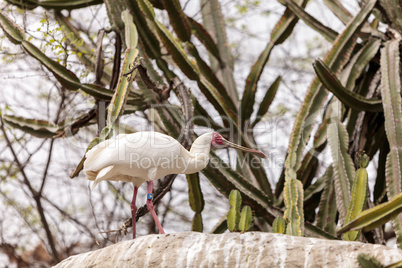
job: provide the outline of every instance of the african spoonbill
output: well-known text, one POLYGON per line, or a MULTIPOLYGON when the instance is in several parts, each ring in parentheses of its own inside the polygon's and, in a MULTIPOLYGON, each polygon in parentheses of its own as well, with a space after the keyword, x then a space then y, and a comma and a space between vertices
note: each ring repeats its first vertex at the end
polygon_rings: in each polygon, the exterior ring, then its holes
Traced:
POLYGON ((84 163, 84 171, 88 180, 94 181, 92 188, 93 190, 98 183, 104 180, 115 181, 132 182, 134 186, 134 192, 131 207, 132 216, 133 238, 136 236, 136 229, 135 218, 137 208, 135 204, 138 189, 144 182, 149 181, 148 185, 147 206, 161 234, 165 233, 158 219, 153 207, 152 199, 153 181, 170 174, 191 174, 200 171, 206 167, 209 161, 209 153, 212 148, 233 148, 254 154, 262 158, 266 158, 265 154, 259 151, 243 147, 228 141, 219 134, 212 132, 201 135, 193 142, 190 151, 186 150, 178 141, 167 135, 156 132, 137 132, 132 134, 120 134, 114 139, 103 141, 86 153, 86 160, 84 163))

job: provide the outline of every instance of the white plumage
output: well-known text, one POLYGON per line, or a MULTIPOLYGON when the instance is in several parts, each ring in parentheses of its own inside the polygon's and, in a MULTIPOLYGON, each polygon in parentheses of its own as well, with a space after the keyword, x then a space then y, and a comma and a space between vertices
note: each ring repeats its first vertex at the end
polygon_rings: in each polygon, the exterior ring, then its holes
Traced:
POLYGON ((138 188, 145 182, 149 181, 148 190, 147 205, 159 229, 160 233, 164 233, 163 229, 159 221, 153 208, 152 197, 152 189, 153 181, 170 174, 189 174, 197 172, 205 168, 209 160, 209 153, 212 147, 229 147, 249 152, 265 158, 266 156, 261 152, 240 146, 223 139, 221 135, 212 132, 201 135, 193 142, 191 149, 188 152, 178 141, 167 135, 155 132, 138 132, 131 134, 120 134, 114 139, 107 140, 100 143, 86 153, 86 159, 83 169, 88 180, 94 181, 92 189, 100 182, 104 180, 117 181, 132 182, 134 186, 134 193, 131 206, 133 222, 133 236, 135 239, 135 216, 136 210, 135 201, 138 188))
POLYGON ((167 135, 155 132, 138 132, 131 134, 120 134, 115 139, 102 142, 87 152, 84 164, 84 170, 88 180, 95 181, 92 188, 95 188, 98 183, 104 180, 131 182, 137 187, 150 180, 152 181, 163 177, 170 174, 191 174, 203 169, 208 164, 209 156, 209 152, 211 148, 212 133, 207 133, 199 137, 193 144, 189 153, 178 141, 167 135))

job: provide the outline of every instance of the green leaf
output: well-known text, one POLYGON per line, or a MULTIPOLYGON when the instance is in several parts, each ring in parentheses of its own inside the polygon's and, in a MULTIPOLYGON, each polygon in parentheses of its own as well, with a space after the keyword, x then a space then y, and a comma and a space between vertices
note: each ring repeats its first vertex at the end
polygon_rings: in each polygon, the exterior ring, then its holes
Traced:
POLYGON ((161 22, 155 21, 157 27, 157 31, 160 38, 171 56, 180 69, 192 80, 199 80, 199 71, 197 67, 191 62, 186 53, 180 44, 166 28, 161 22))
POLYGON ((202 44, 203 44, 210 54, 214 56, 217 61, 222 62, 219 50, 215 42, 211 36, 208 32, 204 27, 204 26, 199 23, 193 19, 189 17, 186 17, 189 21, 192 28, 194 34, 202 44))
POLYGON ((204 94, 207 98, 214 106, 221 115, 225 115, 230 119, 231 119, 234 125, 237 126, 238 120, 238 116, 236 112, 230 108, 229 104, 230 102, 229 100, 222 96, 218 89, 213 86, 205 77, 201 77, 201 79, 198 84, 199 87, 204 94))
POLYGON ((9 115, 3 115, 2 117, 4 121, 11 126, 19 129, 36 137, 41 138, 52 138, 57 135, 57 132, 64 130, 63 126, 59 126, 52 123, 48 121, 42 120, 33 119, 29 119, 22 117, 15 116, 9 115))
POLYGON ((134 16, 134 20, 141 40, 141 42, 137 49, 145 52, 140 55, 145 55, 152 59, 155 59, 156 63, 159 68, 163 73, 166 79, 169 81, 178 75, 170 70, 167 62, 162 56, 160 41, 158 39, 157 27, 154 21, 155 18, 153 9, 148 1, 128 1, 127 4, 131 11, 134 16), (148 12, 147 16, 144 16, 144 12, 148 12))
POLYGON ((402 9, 401 4, 399 1, 391 0, 380 0, 379 2, 381 6, 385 11, 387 18, 394 29, 395 29, 399 32, 402 32, 402 19, 401 21, 402 15, 402 9))
POLYGON ((271 52, 275 43, 269 42, 265 49, 259 57, 257 61, 253 66, 247 78, 246 83, 241 102, 241 113, 242 125, 244 125, 245 121, 249 120, 252 114, 255 101, 255 96, 258 82, 261 76, 263 70, 269 58, 271 52))
POLYGON ((352 92, 356 81, 365 69, 370 62, 375 56, 378 52, 379 48, 381 44, 381 40, 372 38, 368 41, 358 53, 354 56, 352 58, 349 63, 343 71, 341 80, 346 89, 352 92), (344 77, 346 78, 346 82, 344 81, 344 77))
POLYGON ((323 177, 325 181, 324 190, 322 194, 320 199, 319 208, 316 218, 316 223, 317 227, 321 228, 330 233, 335 235, 336 221, 337 211, 336 200, 336 196, 333 179, 334 175, 333 172, 333 168, 331 164, 327 169, 323 177))
POLYGON ((284 234, 286 229, 286 224, 284 219, 282 218, 284 217, 276 217, 272 225, 272 231, 273 233, 277 233, 284 234))
MULTIPOLYGON (((54 15, 57 21, 60 25, 61 30, 64 34, 64 38, 67 40, 69 45, 76 51, 81 52, 81 57, 78 59, 90 70, 95 72, 95 66, 96 58, 93 52, 95 48, 91 45, 83 41, 81 45, 77 40, 84 41, 80 36, 78 29, 73 26, 66 16, 65 18, 61 13, 58 12, 54 15)), ((112 71, 110 67, 105 65, 103 75, 101 81, 105 84, 109 84, 112 75, 112 71)), ((59 53, 64 53, 61 49, 59 53)))
POLYGON ((238 92, 236 88, 236 83, 234 79, 233 72, 233 58, 230 47, 229 43, 226 36, 225 23, 224 18, 221 12, 221 8, 220 4, 218 0, 200 0, 200 7, 204 26, 209 32, 216 42, 218 48, 221 61, 216 60, 214 57, 210 57, 210 63, 211 69, 215 72, 220 75, 220 78, 226 89, 228 94, 231 98, 233 103, 237 106, 239 97, 238 92))
POLYGON ((22 9, 33 9, 39 6, 48 9, 61 10, 66 9, 71 10, 75 9, 84 8, 93 5, 98 5, 103 3, 103 1, 101 0, 70 0, 66 1, 54 0, 39 0, 41 1, 35 0, 24 1, 18 0, 6 0, 10 3, 14 5, 18 6, 22 9))
MULTIPOLYGON (((319 192, 323 190, 325 186, 325 181, 326 183, 327 176, 324 175, 324 176, 319 177, 315 182, 315 183, 309 186, 304 192, 304 199, 305 201, 311 198, 314 194, 319 192)), ((331 168, 332 170, 332 165, 331 168)))
POLYGON ((121 15, 122 19, 125 25, 125 41, 127 48, 133 49, 137 47, 138 42, 138 38, 137 29, 134 23, 133 22, 133 18, 129 11, 130 10, 126 10, 121 13, 121 15))
POLYGON ((79 80, 76 75, 65 67, 61 65, 57 62, 49 58, 44 54, 36 47, 30 43, 26 41, 22 41, 22 45, 25 51, 40 62, 44 66, 51 72, 53 73, 55 77, 62 85, 68 89, 73 90, 78 90, 81 85, 79 80))
POLYGON ((255 187, 245 178, 240 174, 234 170, 224 162, 213 152, 210 152, 211 160, 209 164, 202 172, 220 193, 226 196, 229 196, 231 190, 236 189, 242 193, 243 204, 250 206, 255 213, 257 215, 264 218, 268 223, 272 223, 275 218, 282 215, 282 211, 272 206, 271 202, 265 194, 255 187))
MULTIPOLYGON (((137 29, 140 36, 141 42, 148 57, 155 59, 160 58, 161 54, 159 41, 156 36, 156 32, 154 32, 150 27, 145 16, 143 14, 143 8, 139 6, 141 5, 142 7, 143 1, 130 1, 129 4, 134 17, 133 17, 138 29, 137 29)), ((147 9, 148 7, 146 4, 145 6, 147 9)), ((154 12, 151 6, 152 11, 149 12, 154 12)))
POLYGON ((8 39, 13 43, 16 44, 21 44, 25 37, 24 36, 24 31, 13 21, 6 15, 4 11, 0 11, 0 25, 8 39))
POLYGON ((327 27, 320 22, 309 14, 292 0, 278 0, 287 6, 293 13, 295 15, 300 19, 304 21, 307 25, 319 33, 325 38, 329 41, 332 42, 334 41, 338 34, 337 32, 328 27, 327 27))
POLYGON ((350 230, 358 230, 363 228, 364 231, 369 231, 388 222, 390 220, 398 216, 402 211, 402 192, 389 201, 376 206, 370 209, 364 211, 359 214, 357 218, 345 225, 336 232, 339 234, 341 234, 350 230))
MULTIPOLYGON (((80 89, 86 93, 96 98, 104 100, 111 100, 114 94, 114 91, 105 88, 92 84, 81 84, 81 85, 80 89)), ((138 96, 130 92, 127 98, 127 104, 138 105, 144 104, 142 99, 141 96, 138 96)))
MULTIPOLYGON (((300 162, 304 147, 313 128, 313 124, 309 123, 314 121, 315 117, 319 115, 317 112, 323 104, 326 98, 327 94, 316 77, 308 90, 304 101, 301 107, 294 124, 289 143, 288 151, 288 155, 286 159, 286 167, 291 168, 298 169, 300 165, 300 162)), ((356 34, 371 12, 377 0, 370 0, 359 12, 349 24, 343 32, 337 36, 330 51, 326 56, 324 61, 331 69, 335 73, 339 72, 349 59, 355 45, 357 38, 356 34)))
POLYGON ((203 224, 202 217, 201 213, 195 213, 195 214, 192 221, 192 231, 199 232, 203 232, 203 224))
POLYGON ((186 47, 188 48, 187 49, 195 59, 198 67, 203 77, 207 79, 211 85, 215 88, 227 104, 227 105, 231 110, 236 111, 237 109, 223 84, 219 80, 216 75, 208 65, 200 56, 196 48, 193 44, 189 43, 187 43, 186 47))
POLYGON ((189 189, 188 194, 189 192, 189 200, 190 206, 193 211, 197 213, 201 213, 203 211, 204 207, 204 202, 203 195, 201 190, 199 177, 199 173, 196 173, 192 174, 187 174, 186 177, 189 189))
POLYGON ((193 101, 194 105, 194 124, 198 125, 199 126, 210 127, 216 131, 217 131, 223 128, 222 126, 216 123, 208 113, 200 104, 198 100, 194 100, 196 101, 193 101))
POLYGON ((336 77, 332 71, 328 68, 322 60, 319 59, 314 62, 313 66, 316 73, 318 77, 324 86, 330 91, 341 101, 345 104, 356 110, 361 111, 381 112, 383 109, 382 105, 382 101, 378 99, 367 99, 345 88, 336 77))
MULTIPOLYGON (((122 67, 122 71, 120 75, 119 81, 110 104, 108 108, 108 116, 107 118, 108 126, 111 127, 123 112, 125 103, 126 103, 129 92, 130 92, 129 87, 131 83, 130 77, 135 75, 134 71, 131 75, 123 75, 129 72, 133 65, 138 54, 138 50, 136 49, 138 38, 136 28, 133 22, 133 19, 128 10, 122 12, 122 19, 125 24, 125 38, 127 48, 125 52, 125 56, 122 67)), ((110 127, 107 132, 103 133, 105 138, 110 132, 110 127)))
POLYGON ((221 218, 221 219, 212 229, 211 233, 214 234, 220 234, 224 233, 227 229, 227 225, 226 214, 225 216, 221 218))
POLYGON ((286 174, 286 179, 284 189, 284 200, 286 208, 284 214, 284 218, 288 223, 286 229, 286 234, 296 236, 302 236, 304 233, 304 227, 303 204, 303 187, 300 181, 295 179, 296 175, 295 172, 290 174, 286 174))
POLYGON ((151 4, 148 0, 137 0, 138 4, 142 12, 150 19, 155 19, 155 13, 153 8, 151 4))
POLYGON ((340 121, 338 118, 335 118, 328 127, 327 133, 328 137, 329 144, 331 148, 331 153, 333 160, 335 191, 336 189, 336 201, 339 213, 342 220, 344 220, 350 203, 350 188, 353 182, 353 179, 355 175, 353 162, 347 150, 348 148, 349 140, 347 132, 344 125, 340 121))
POLYGON ((232 190, 229 196, 229 202, 230 208, 227 215, 227 226, 229 231, 233 232, 238 230, 239 228, 240 214, 240 209, 242 201, 241 195, 239 191, 235 190, 232 190))
POLYGON ((386 183, 386 164, 387 156, 390 150, 388 142, 385 142, 383 146, 380 149, 378 160, 377 169, 377 174, 376 181, 374 189, 374 204, 379 204, 382 200, 386 194, 387 190, 386 183))
POLYGON ((169 16, 170 22, 174 29, 177 35, 181 40, 181 41, 186 42, 190 40, 191 34, 191 29, 187 17, 184 13, 181 6, 179 1, 177 0, 162 0, 163 5, 169 16))
MULTIPOLYGON (((399 54, 400 40, 392 40, 387 42, 386 43, 381 54, 381 73, 382 77, 381 82, 381 92, 383 101, 385 121, 384 125, 390 149, 386 162, 386 176, 388 197, 392 198, 399 195, 402 191, 402 117, 401 83, 400 78, 400 56, 399 54)), ((394 227, 397 238, 397 242, 400 248, 402 247, 402 215, 400 215, 394 219, 394 227)))
POLYGON ((124 34, 125 34, 123 30, 124 28, 124 24, 121 16, 123 12, 126 8, 121 1, 105 0, 104 2, 109 20, 110 25, 114 28, 119 29, 124 39, 124 34))
POLYGON ((276 93, 279 87, 282 77, 278 76, 268 89, 263 99, 260 104, 259 108, 256 115, 256 118, 252 124, 252 129, 259 122, 268 111, 271 104, 276 95, 276 93))
MULTIPOLYGON (((345 224, 355 219, 363 210, 366 203, 367 198, 368 186, 368 176, 366 168, 368 164, 368 160, 365 159, 369 157, 365 153, 361 159, 361 164, 360 168, 356 171, 351 193, 351 199, 347 214, 345 221, 345 224)), ((351 231, 344 234, 344 240, 353 241, 357 239, 359 235, 359 231, 351 231)))
MULTIPOLYGON (((298 21, 298 18, 287 8, 282 16, 275 26, 271 33, 271 42, 275 44, 276 45, 278 45, 282 43, 289 37, 298 21)), ((305 8, 308 2, 308 0, 298 0, 294 2, 303 8, 305 8)))
POLYGON ((353 17, 346 8, 344 8, 341 2, 337 0, 324 0, 325 5, 330 8, 337 17, 346 25, 353 17))
POLYGON ((245 232, 249 230, 251 228, 252 224, 252 211, 250 207, 248 206, 244 206, 241 212, 239 224, 239 228, 240 232, 245 232))
POLYGON ((357 258, 358 261, 362 268, 381 268, 383 267, 379 261, 374 257, 370 257, 370 256, 363 253, 360 253, 357 258))

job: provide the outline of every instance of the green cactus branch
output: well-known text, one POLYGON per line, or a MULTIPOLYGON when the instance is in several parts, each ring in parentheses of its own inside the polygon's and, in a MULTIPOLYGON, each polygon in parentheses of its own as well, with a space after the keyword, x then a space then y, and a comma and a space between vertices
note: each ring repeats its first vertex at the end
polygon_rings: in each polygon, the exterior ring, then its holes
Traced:
MULTIPOLYGON (((288 9, 286 9, 282 16, 275 26, 271 33, 271 42, 277 45, 281 44, 289 37, 298 21, 299 20, 296 15, 292 14, 294 13, 288 9)), ((303 8, 305 8, 308 2, 308 0, 296 0, 295 3, 303 8)), ((269 42, 267 46, 270 46, 269 42)))
POLYGON ((11 126, 19 129, 36 137, 43 138, 51 138, 55 137, 59 133, 61 133, 64 129, 64 125, 57 125, 50 122, 44 120, 30 119, 25 118, 16 116, 6 115, 2 115, 4 122, 11 126))
MULTIPOLYGON (((234 105, 237 106, 239 98, 233 74, 233 58, 226 35, 225 23, 221 11, 219 0, 201 0, 200 3, 202 18, 204 27, 214 39, 219 51, 220 61, 210 56, 211 68, 214 72, 216 72, 224 85, 234 105)), ((214 53, 210 54, 214 56, 214 53)))
POLYGON ((294 15, 305 22, 306 24, 319 33, 325 38, 332 43, 336 38, 338 34, 338 33, 330 28, 324 25, 316 19, 306 12, 298 5, 292 0, 279 0, 279 3, 280 2, 292 11, 294 15))
POLYGON ((342 4, 339 0, 324 0, 325 5, 330 8, 337 17, 346 25, 353 17, 350 13, 342 4))
MULTIPOLYGON (((358 217, 358 216, 363 210, 365 206, 367 200, 368 184, 368 174, 366 169, 369 161, 369 157, 365 154, 361 156, 359 166, 360 164, 360 168, 356 171, 351 193, 351 199, 346 218, 344 223, 346 224, 358 217)), ((356 231, 352 231, 344 234, 344 240, 354 241, 360 236, 360 232, 356 231)))
POLYGON ((316 73, 322 84, 330 91, 341 101, 346 105, 350 107, 359 111, 381 112, 383 109, 382 105, 382 101, 378 99, 367 99, 349 90, 342 86, 340 82, 334 74, 322 60, 319 59, 314 62, 313 66, 316 73))
POLYGON ((368 231, 382 225, 398 216, 402 211, 402 192, 400 194, 394 197, 389 201, 362 212, 352 221, 345 225, 337 231, 338 235, 352 230, 358 230, 363 229, 364 231, 368 231))
MULTIPOLYGON (((383 100, 385 121, 385 128, 387 137, 390 147, 390 151, 387 157, 386 164, 386 177, 388 198, 392 198, 398 195, 402 192, 402 110, 400 70, 400 53, 399 55, 400 40, 394 40, 388 41, 382 51, 381 58, 381 73, 382 77, 381 82, 381 91, 383 100)), ((402 247, 402 215, 398 215, 393 221, 399 247, 402 247)))
MULTIPOLYGON (((349 138, 345 127, 340 121, 339 117, 335 117, 328 127, 327 135, 329 144, 331 148, 331 154, 334 162, 333 162, 336 196, 337 206, 342 220, 346 219, 347 210, 350 204, 350 191, 355 174, 353 161, 348 153, 349 138)), ((338 110, 339 108, 336 101, 331 109, 338 110)))
MULTIPOLYGON (((312 131, 313 125, 305 125, 310 122, 317 116, 317 110, 322 106, 327 94, 322 87, 317 78, 315 78, 307 92, 306 97, 301 107, 295 122, 289 143, 288 151, 288 155, 286 159, 285 184, 285 189, 293 189, 292 185, 297 176, 296 171, 300 168, 302 155, 306 141, 312 131)), ((346 63, 350 56, 357 38, 356 33, 369 15, 375 4, 376 0, 371 0, 366 4, 349 24, 343 32, 337 36, 332 48, 326 56, 325 61, 337 74, 346 63)), ((289 195, 290 199, 285 204, 286 208, 285 213, 289 214, 289 225, 288 229, 292 231, 291 234, 298 235, 302 234, 303 223, 300 219, 303 214, 303 194, 294 196, 289 195), (301 204, 298 203, 298 198, 301 198, 301 204), (301 208, 296 207, 301 205, 301 208)), ((345 212, 346 215, 346 207, 345 212)))
MULTIPOLYGON (((310 122, 319 114, 315 112, 323 105, 323 102, 327 94, 317 78, 313 80, 313 81, 306 94, 306 97, 297 116, 290 139, 288 150, 288 155, 286 161, 286 166, 289 168, 293 168, 298 169, 300 165, 301 155, 302 154, 304 145, 312 130, 312 125, 306 125, 306 123, 310 122)), ((352 51, 357 38, 356 33, 369 15, 374 7, 376 0, 371 0, 366 4, 348 25, 344 31, 337 37, 331 49, 325 58, 324 62, 336 73, 340 71, 340 70, 348 60, 352 51)))
POLYGON ((71 0, 65 1, 67 0, 7 0, 8 3, 18 6, 22 9, 33 9, 40 6, 41 7, 47 9, 61 10, 65 9, 70 10, 77 9, 94 5, 102 4, 104 0, 71 0))
MULTIPOLYGON (((62 26, 56 30, 65 35, 61 43, 67 54, 76 53, 81 68, 96 74, 96 84, 83 83, 69 68, 73 58, 68 57, 64 66, 55 61, 27 39, 23 30, 4 11, 0 11, 0 26, 8 40, 25 51, 27 56, 36 60, 69 97, 82 93, 85 101, 110 103, 107 112, 107 124, 88 146, 87 151, 119 130, 133 132, 137 130, 119 123, 121 116, 139 111, 155 130, 177 138, 186 149, 192 142, 194 124, 202 128, 210 128, 228 138, 225 131, 230 125, 234 127, 233 137, 241 146, 251 147, 256 143, 256 128, 269 121, 271 105, 278 93, 282 79, 286 83, 290 78, 277 76, 271 85, 261 85, 262 79, 270 58, 275 55, 275 47, 284 43, 297 29, 296 25, 300 20, 331 43, 329 51, 320 59, 313 62, 314 76, 294 121, 284 166, 277 185, 271 185, 270 181, 275 181, 261 161, 238 152, 236 162, 228 164, 212 150, 209 164, 202 172, 208 180, 223 196, 228 197, 231 207, 227 217, 221 219, 212 232, 260 230, 292 235, 349 240, 382 241, 379 231, 367 232, 393 219, 398 246, 402 248, 402 113, 400 53, 401 41, 400 37, 402 8, 393 0, 364 0, 357 13, 348 11, 340 0, 324 0, 325 5, 347 26, 339 33, 326 26, 305 10, 308 0, 278 0, 286 9, 281 15, 258 57, 250 69, 242 91, 238 90, 235 82, 234 61, 226 33, 224 13, 219 0, 200 0, 200 16, 190 17, 180 0, 140 0, 136 1, 62 0, 7 0, 11 4, 25 9, 40 7, 53 10, 46 12, 62 26), (94 71, 104 59, 94 52, 95 45, 84 40, 96 35, 79 31, 74 20, 74 13, 66 17, 61 14, 60 9, 70 10, 100 3, 105 5, 111 28, 103 31, 117 33, 114 58, 105 61, 104 73, 94 71), (368 187, 368 159, 379 153, 374 190, 370 193, 374 198, 375 207, 365 211, 368 187), (189 79, 197 89, 193 94, 183 86, 189 79), (380 32, 379 21, 389 27, 386 34, 380 32), (169 94, 177 95, 180 105, 174 104, 169 94), (365 154, 362 161, 357 167, 357 159, 363 149, 365 154), (185 136, 179 136, 185 125, 185 136), (161 13, 170 20, 161 20, 161 13), (113 60, 114 70, 109 67, 113 60), (373 12, 374 20, 368 18, 373 12)), ((39 120, 3 114, 2 120, 10 126, 41 138, 53 138, 63 137, 95 122, 96 112, 95 107, 88 113, 68 121, 39 120)), ((189 207, 193 210, 191 230, 201 232, 206 229, 204 210, 205 202, 199 173, 187 175, 189 207)), ((77 176, 83 165, 84 157, 71 176, 77 176)), ((98 45, 102 40, 113 49, 113 40, 98 38, 98 45)))
POLYGON ((334 182, 334 174, 332 164, 327 169, 325 173, 322 177, 324 181, 324 189, 322 194, 320 200, 318 208, 319 208, 318 213, 316 217, 316 226, 324 230, 333 235, 335 235, 336 229, 336 218, 337 214, 336 197, 334 182))
MULTIPOLYGON (((125 25, 125 37, 126 47, 125 56, 118 84, 110 103, 108 107, 107 124, 102 130, 100 136, 92 140, 87 149, 88 152, 91 149, 97 144, 109 138, 109 136, 112 132, 119 117, 123 114, 126 101, 130 91, 129 88, 133 76, 135 76, 135 70, 130 71, 134 66, 135 60, 138 54, 138 49, 136 48, 138 40, 137 32, 131 15, 127 9, 121 15, 125 25)), ((77 176, 82 169, 85 159, 85 155, 76 168, 69 177, 73 178, 77 176)))
POLYGON ((203 211, 205 202, 204 201, 203 195, 201 190, 199 178, 199 173, 195 173, 195 174, 186 175, 187 180, 189 189, 188 193, 189 195, 189 201, 191 209, 195 212, 195 215, 193 219, 192 230, 195 231, 201 232, 203 231, 203 227, 201 213, 203 211))
POLYGON ((190 40, 191 34, 191 29, 190 24, 188 20, 181 7, 179 0, 162 0, 163 5, 169 16, 171 24, 173 27, 177 35, 181 41, 186 42, 190 40))

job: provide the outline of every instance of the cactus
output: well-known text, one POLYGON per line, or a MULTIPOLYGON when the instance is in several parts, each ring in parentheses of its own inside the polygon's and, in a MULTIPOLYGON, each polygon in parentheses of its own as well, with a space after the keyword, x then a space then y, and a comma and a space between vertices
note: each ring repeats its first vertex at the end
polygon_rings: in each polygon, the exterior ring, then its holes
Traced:
POLYGON ((282 218, 284 217, 276 217, 272 225, 272 231, 273 233, 277 233, 284 234, 286 229, 286 224, 284 219, 282 218))
POLYGON ((372 208, 366 210, 358 214, 355 219, 338 230, 337 233, 341 234, 350 230, 356 230, 363 229, 363 231, 369 231, 388 222, 388 221, 393 219, 397 216, 402 212, 402 192, 387 202, 385 202, 372 208))
POLYGON ((195 212, 195 214, 192 223, 192 230, 195 231, 202 232, 203 230, 202 218, 201 213, 203 211, 204 207, 204 201, 202 193, 199 182, 199 174, 198 173, 194 174, 186 175, 187 176, 187 180, 189 187, 189 200, 191 209, 195 212))
MULTIPOLYGON (((218 0, 200 1, 202 18, 201 22, 187 16, 179 0, 97 1, 27 1, 7 0, 12 5, 29 8, 42 7, 58 21, 65 36, 67 48, 84 55, 78 59, 90 72, 95 73, 97 62, 89 54, 96 48, 90 41, 90 36, 81 40, 81 35, 85 35, 74 22, 55 10, 80 8, 87 5, 105 4, 112 30, 123 37, 125 46, 122 69, 106 67, 100 80, 106 86, 114 76, 119 79, 117 86, 109 87, 84 83, 68 64, 61 64, 34 45, 19 26, 4 12, 0 11, 0 24, 2 32, 15 46, 19 46, 53 75, 56 82, 69 92, 89 96, 92 102, 108 102, 107 124, 99 137, 94 133, 89 149, 110 136, 119 124, 120 116, 140 111, 155 115, 161 123, 151 122, 156 129, 178 138, 182 127, 195 115, 194 124, 203 127, 211 126, 217 132, 230 125, 235 126, 234 136, 246 146, 254 142, 253 129, 267 116, 270 106, 280 89, 281 79, 278 75, 259 102, 257 97, 261 78, 271 55, 296 30, 295 26, 301 20, 332 44, 329 51, 313 63, 315 74, 294 122, 283 172, 274 192, 266 171, 261 165, 255 167, 243 154, 238 157, 247 164, 236 169, 211 152, 211 157, 217 159, 202 172, 213 186, 229 199, 231 207, 227 216, 227 226, 230 231, 246 231, 250 229, 252 217, 256 216, 266 225, 272 225, 274 232, 334 239, 337 226, 342 226, 337 233, 347 240, 355 240, 362 236, 368 236, 368 231, 392 219, 398 240, 398 246, 402 248, 402 217, 401 213, 402 177, 402 134, 400 50, 401 36, 400 6, 395 2, 370 0, 364 1, 359 11, 354 16, 337 1, 323 1, 346 26, 339 33, 321 23, 304 9, 309 0, 279 0, 286 9, 271 32, 270 39, 249 72, 241 96, 235 82, 233 55, 228 44, 223 15, 218 0), (187 102, 181 102, 181 110, 165 108, 171 104, 165 93, 171 90, 181 96, 177 71, 198 86, 198 93, 214 107, 225 123, 218 123, 191 92, 186 96, 187 102), (374 195, 375 207, 363 211, 367 194, 367 163, 380 151, 374 195), (330 149, 332 160, 326 165, 321 165, 317 157, 330 149), (169 25, 162 23, 154 8, 163 9, 169 17, 169 25), (380 21, 390 27, 387 35, 379 31, 376 25, 380 21), (143 73, 137 73, 134 67, 140 55, 143 73), (356 157, 361 150, 365 151, 358 166, 356 157), (376 17, 374 23, 369 23, 368 17, 372 14, 376 17), (310 137, 314 137, 312 146, 306 149, 310 137), (149 109, 153 104, 165 107, 160 109, 149 109), (208 53, 210 61, 204 60, 203 50, 208 53), (133 86, 134 79, 139 90, 133 86), (200 42, 194 42, 195 36, 200 42)), ((21 117, 8 114, 2 116, 2 122, 39 138, 58 138, 63 136, 72 124, 83 119, 78 116, 72 123, 21 117)), ((187 176, 189 183, 189 205, 194 212, 192 230, 203 231, 202 215, 204 203, 198 174, 187 176)), ((223 220, 216 230, 221 232, 226 226, 223 220)), ((84 158, 71 176, 77 176, 84 158)), ((93 124, 95 119, 89 118, 82 126, 93 124)), ((191 141, 187 132, 183 144, 191 141)), ((121 56, 118 46, 114 55, 121 56)))
POLYGON ((251 228, 252 224, 252 212, 250 207, 248 206, 244 206, 242 209, 240 217, 239 226, 239 231, 243 233, 247 231, 251 228))
POLYGON ((230 208, 227 215, 227 226, 229 231, 233 232, 238 230, 240 219, 240 209, 242 201, 241 195, 239 191, 235 190, 234 190, 230 193, 229 198, 229 202, 230 208))
POLYGON ((358 255, 357 259, 362 268, 379 268, 383 267, 379 261, 374 257, 370 257, 369 255, 362 253, 358 255))
POLYGON ((252 224, 252 212, 251 208, 247 205, 243 207, 241 211, 240 210, 242 203, 242 198, 240 192, 237 190, 232 190, 229 196, 229 200, 230 208, 227 214, 227 227, 230 232, 234 232, 239 231, 243 233, 247 231, 251 228, 252 224))
MULTIPOLYGON (((359 162, 360 168, 356 171, 351 194, 351 199, 346 218, 344 223, 346 224, 355 219, 362 211, 366 203, 367 198, 368 182, 368 176, 366 168, 367 168, 369 161, 369 157, 364 153, 361 157, 359 162)), ((354 241, 358 238, 360 231, 351 231, 344 234, 344 240, 354 241)))

